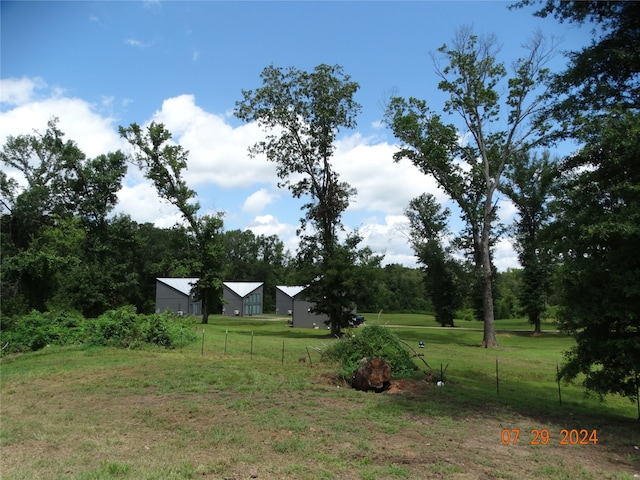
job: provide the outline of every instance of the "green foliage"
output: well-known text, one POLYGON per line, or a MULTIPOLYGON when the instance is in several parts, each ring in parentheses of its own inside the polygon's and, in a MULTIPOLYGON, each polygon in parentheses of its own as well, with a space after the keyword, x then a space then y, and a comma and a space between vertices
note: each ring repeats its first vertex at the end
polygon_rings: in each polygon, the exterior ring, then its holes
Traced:
POLYGON ((5 347, 1 353, 14 353, 40 350, 48 345, 56 345, 60 346, 83 343, 85 335, 85 321, 82 316, 75 312, 65 311, 40 312, 33 310, 29 314, 10 318, 3 318, 2 325, 2 343, 5 347))
POLYGON ((194 292, 202 301, 203 323, 207 323, 211 304, 216 301, 214 297, 219 294, 222 288, 221 272, 223 251, 221 237, 221 232, 223 225, 222 213, 211 215, 197 215, 201 205, 196 201, 196 192, 189 187, 183 177, 183 171, 187 168, 188 152, 181 146, 170 142, 172 136, 162 123, 152 122, 145 130, 133 122, 129 127, 119 127, 120 135, 128 141, 134 149, 134 160, 144 172, 146 178, 153 182, 159 196, 178 208, 188 225, 189 241, 193 250, 190 260, 194 276, 199 278, 194 292))
POLYGON ((450 95, 443 108, 445 113, 457 116, 466 130, 470 132, 473 141, 464 144, 459 141, 459 127, 445 122, 427 106, 426 101, 413 98, 391 97, 386 113, 386 120, 402 147, 393 155, 395 162, 407 158, 425 174, 433 176, 438 184, 459 206, 466 226, 462 234, 462 242, 471 255, 482 291, 482 307, 485 331, 483 346, 498 347, 494 326, 492 285, 493 275, 491 256, 492 245, 497 234, 494 198, 505 168, 517 152, 527 150, 545 140, 546 126, 543 121, 532 125, 533 115, 544 103, 544 98, 537 96, 535 90, 547 80, 549 73, 544 67, 549 55, 543 37, 536 35, 526 47, 526 53, 513 64, 514 75, 508 79, 504 65, 497 60, 498 47, 494 37, 479 38, 468 29, 460 29, 451 47, 444 45, 438 50, 450 63, 436 72, 441 79, 438 88, 450 95), (509 92, 506 97, 499 92, 504 89, 509 92))
POLYGON ((345 377, 349 377, 361 364, 362 359, 382 358, 390 364, 393 378, 410 378, 415 377, 418 371, 407 348, 397 336, 389 329, 383 326, 375 325, 368 325, 352 335, 346 335, 339 341, 335 343, 326 350, 323 355, 327 359, 339 362, 345 377))
POLYGON ((463 290, 464 266, 452 256, 450 248, 446 248, 443 244, 443 239, 450 233, 446 225, 450 213, 449 209, 443 209, 433 195, 426 193, 410 201, 409 205, 405 212, 410 224, 410 241, 413 249, 420 262, 424 267, 424 283, 433 303, 436 319, 443 326, 454 326, 455 311, 463 305, 463 290))
MULTIPOLYGON (((342 228, 341 217, 355 191, 348 183, 341 181, 330 161, 335 148, 334 142, 340 128, 355 128, 360 105, 352 98, 360 86, 337 65, 320 64, 311 73, 292 68, 284 69, 273 66, 266 67, 261 74, 263 86, 254 91, 243 91, 243 100, 236 103, 235 116, 246 122, 255 121, 267 131, 266 139, 255 144, 250 150, 252 155, 265 154, 268 160, 275 163, 280 187, 287 187, 295 198, 309 199, 302 209, 305 213, 301 221, 301 242, 299 258, 308 268, 305 283, 314 282, 309 291, 309 297, 316 305, 316 312, 328 315, 332 333, 338 334, 347 321, 356 292, 352 287, 335 275, 336 267, 347 257, 353 257, 355 246, 339 245, 337 232, 342 228)), ((348 265, 339 265, 343 271, 348 265)))
POLYGON ((131 306, 126 306, 115 310, 110 310, 101 315, 97 318, 89 321, 87 325, 88 344, 94 346, 111 346, 123 348, 134 348, 139 346, 142 338, 141 318, 136 313, 135 307, 131 306))
POLYGON ((636 376, 640 370, 640 260, 637 249, 640 244, 640 171, 637 160, 637 153, 640 148, 640 115, 630 113, 611 120, 610 125, 603 125, 600 142, 587 146, 574 158, 579 164, 587 163, 595 168, 566 176, 564 194, 558 200, 559 215, 554 230, 555 248, 564 257, 559 274, 561 287, 559 319, 562 329, 575 335, 577 345, 567 353, 565 365, 561 373, 568 379, 583 378, 584 387, 600 394, 619 393, 634 399, 637 395, 636 376))
POLYGON ((433 312, 433 306, 426 294, 423 281, 423 275, 419 269, 409 268, 399 264, 388 264, 382 269, 381 276, 381 285, 378 299, 378 303, 375 308, 366 308, 366 305, 358 308, 362 311, 372 311, 377 312, 381 310, 390 313, 400 313, 433 312))
POLYGON ((298 260, 299 274, 302 279, 301 284, 309 284, 304 293, 313 304, 312 312, 326 315, 330 320, 331 333, 338 336, 342 329, 349 325, 353 312, 358 308, 360 300, 364 303, 371 302, 370 293, 376 289, 376 278, 375 271, 379 266, 382 257, 373 255, 370 249, 366 247, 359 250, 358 246, 362 239, 357 231, 349 234, 343 244, 336 243, 329 254, 317 261, 313 260, 314 254, 315 242, 309 242, 307 238, 301 242, 301 254, 298 260))
POLYGON ((143 338, 146 343, 162 346, 169 349, 180 347, 193 342, 198 338, 196 334, 189 324, 189 320, 194 319, 194 317, 179 317, 169 311, 164 313, 155 313, 147 316, 142 326, 142 332, 143 338))
POLYGON ((197 336, 180 318, 170 313, 154 314, 147 316, 137 314, 134 306, 126 306, 115 310, 108 311, 96 319, 89 321, 87 325, 87 344, 94 346, 109 346, 121 348, 137 348, 146 343, 164 347, 170 349, 195 341, 197 336))
POLYGON ((540 159, 536 155, 525 152, 515 156, 505 172, 505 180, 501 189, 518 208, 518 218, 514 221, 512 232, 519 260, 523 268, 521 288, 516 293, 521 304, 536 332, 540 333, 540 323, 546 309, 552 273, 552 257, 548 248, 544 246, 542 233, 545 226, 549 224, 550 216, 549 206, 553 188, 557 182, 558 169, 557 160, 551 160, 549 152, 544 152, 540 159))
MULTIPOLYGON (((557 19, 580 23, 592 22, 596 36, 587 48, 570 54, 568 68, 556 76, 548 91, 549 97, 560 98, 551 108, 538 112, 541 118, 554 119, 558 126, 558 138, 573 138, 582 148, 562 161, 560 184, 553 203, 555 221, 550 230, 551 244, 557 257, 562 260, 559 270, 559 322, 561 329, 575 336, 576 345, 567 352, 561 374, 565 379, 581 381, 585 388, 600 395, 619 394, 635 399, 638 394, 638 374, 640 368, 640 257, 637 251, 640 244, 640 164, 637 159, 640 148, 640 96, 638 88, 640 69, 640 50, 636 47, 640 30, 640 2, 558 2, 547 0, 537 14, 543 16, 553 14, 557 19)), ((519 6, 532 4, 524 0, 519 6)))

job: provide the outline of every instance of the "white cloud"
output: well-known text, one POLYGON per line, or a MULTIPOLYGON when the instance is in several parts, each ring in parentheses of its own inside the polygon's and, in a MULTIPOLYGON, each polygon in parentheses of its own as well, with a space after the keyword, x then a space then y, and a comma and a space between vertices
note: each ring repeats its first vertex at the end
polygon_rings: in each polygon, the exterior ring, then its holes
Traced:
POLYGON ((125 39, 124 42, 125 44, 136 48, 142 48, 142 49, 150 47, 153 44, 150 42, 143 42, 139 40, 131 38, 127 39, 125 39))
POLYGON ((296 234, 297 226, 290 224, 280 222, 276 216, 269 214, 256 217, 248 225, 246 230, 250 230, 256 235, 263 235, 268 236, 273 235, 277 235, 280 240, 284 243, 285 249, 294 253, 298 247, 298 238, 296 234))
POLYGON ((385 215, 383 223, 374 217, 364 219, 363 223, 358 229, 360 234, 363 238, 362 246, 368 245, 376 254, 384 254, 383 265, 397 263, 413 267, 417 266, 417 260, 410 246, 407 235, 408 221, 404 215, 385 215))
POLYGON ((103 117, 96 113, 92 105, 80 99, 53 96, 42 100, 22 102, 13 109, 0 113, 0 129, 3 133, 1 139, 4 145, 6 137, 10 135, 32 134, 34 130, 42 132, 46 130, 48 121, 55 117, 59 119, 58 127, 65 135, 65 139, 75 141, 81 150, 90 157, 124 148, 124 143, 116 132, 113 126, 113 119, 103 117))
MULTIPOLYGON (((182 223, 182 217, 177 208, 162 200, 158 196, 154 187, 150 182, 145 180, 128 186, 126 181, 118 194, 119 203, 114 210, 113 214, 125 214, 130 215, 133 220, 140 223, 151 223, 160 228, 167 228, 171 227, 177 223, 182 223)), ((136 177, 136 173, 134 172, 128 174, 128 178, 136 177)))
POLYGON ((425 192, 433 193, 442 204, 449 200, 442 190, 438 188, 434 179, 423 174, 407 160, 395 163, 393 157, 396 147, 385 142, 381 143, 370 144, 357 133, 339 141, 336 148, 334 166, 335 170, 340 174, 341 178, 357 189, 357 194, 349 208, 350 211, 378 211, 396 215, 402 214, 410 200, 425 192))
POLYGON ((255 215, 263 211, 265 207, 271 203, 274 199, 274 195, 263 188, 255 192, 248 197, 247 198, 242 206, 242 211, 255 215))
POLYGON ((517 255, 513 248, 511 240, 507 238, 501 238, 494 247, 494 263, 498 271, 505 271, 509 268, 520 268, 520 266, 517 255))
POLYGON ((193 95, 183 95, 163 101, 161 110, 155 112, 152 119, 163 123, 174 135, 174 139, 190 152, 189 161, 189 169, 185 176, 188 182, 194 185, 209 183, 225 188, 247 187, 266 183, 275 186, 276 180, 275 167, 262 156, 251 158, 248 153, 248 147, 254 144, 265 136, 258 125, 254 123, 233 127, 228 124, 223 116, 209 113, 197 106, 193 95))
MULTIPOLYGON (((232 127, 226 114, 209 113, 196 104, 194 95, 182 95, 164 100, 160 109, 148 117, 164 124, 179 144, 189 151, 189 161, 185 179, 195 189, 209 194, 199 199, 206 206, 221 193, 214 188, 235 189, 222 197, 227 216, 257 234, 277 235, 293 253, 296 249, 300 200, 293 200, 289 191, 282 192, 276 188, 277 178, 274 165, 263 157, 253 158, 249 157, 247 148, 264 138, 264 132, 254 123, 232 127), (247 197, 229 201, 241 189, 252 193, 247 197), (252 215, 253 219, 247 222, 242 213, 252 215)), ((334 168, 342 178, 359 191, 345 215, 347 228, 357 227, 364 236, 363 245, 368 245, 376 252, 386 254, 384 263, 399 263, 415 267, 416 261, 403 230, 407 226, 403 212, 410 200, 424 192, 431 192, 444 204, 448 198, 436 185, 434 180, 424 175, 408 161, 393 162, 395 146, 363 137, 357 133, 340 140, 335 147, 334 168)), ((81 99, 65 96, 64 90, 49 88, 42 79, 2 79, 1 87, 3 107, 10 109, 0 112, 0 140, 4 145, 7 135, 30 134, 34 129, 44 131, 48 121, 56 115, 59 119, 59 128, 90 157, 120 149, 129 151, 128 145, 118 136, 114 119, 100 114, 97 109, 114 104, 118 100, 104 95, 101 105, 94 105, 81 99)), ((131 166, 121 189, 116 213, 127 213, 137 222, 151 222, 160 227, 169 227, 182 220, 176 209, 158 198, 154 188, 135 167, 131 166)), ((497 245, 495 259, 500 270, 517 265, 517 259, 507 239, 497 245)), ((502 200, 500 214, 504 223, 514 216, 514 206, 502 200)))
POLYGON ((44 89, 47 87, 46 83, 40 78, 9 78, 0 80, 0 103, 3 107, 21 105, 33 100, 35 96, 36 91, 44 89))

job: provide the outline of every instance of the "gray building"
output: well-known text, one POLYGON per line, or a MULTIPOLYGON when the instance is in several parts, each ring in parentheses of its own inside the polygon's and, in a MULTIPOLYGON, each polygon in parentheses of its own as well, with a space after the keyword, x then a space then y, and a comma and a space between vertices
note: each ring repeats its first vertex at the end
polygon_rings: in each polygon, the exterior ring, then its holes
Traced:
POLYGON ((276 286, 276 315, 285 315, 292 316, 293 312, 293 304, 295 295, 304 290, 305 286, 276 286))
POLYGON ((179 314, 194 315, 199 315, 202 313, 201 308, 201 301, 196 301, 192 290, 199 278, 156 278, 156 312, 172 311, 179 314))
POLYGON ((329 318, 328 315, 311 313, 311 309, 314 305, 314 303, 309 301, 304 294, 304 289, 307 287, 304 287, 294 295, 293 298, 292 327, 303 328, 313 328, 326 329, 329 318))
POLYGON ((223 296, 224 302, 222 315, 241 316, 261 315, 263 312, 263 294, 264 282, 223 282, 223 296))

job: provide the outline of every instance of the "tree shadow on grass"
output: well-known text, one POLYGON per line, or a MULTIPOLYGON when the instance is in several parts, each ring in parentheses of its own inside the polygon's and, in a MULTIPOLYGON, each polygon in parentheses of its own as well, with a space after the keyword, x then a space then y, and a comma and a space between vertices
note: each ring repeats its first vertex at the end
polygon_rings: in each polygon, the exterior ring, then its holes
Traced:
POLYGON ((447 417, 457 420, 488 418, 504 421, 504 428, 516 428, 509 425, 519 422, 542 425, 560 442, 562 430, 578 430, 597 431, 598 441, 610 448, 617 448, 626 452, 630 465, 640 470, 640 454, 636 449, 640 442, 640 421, 636 417, 633 404, 629 401, 629 408, 611 407, 595 398, 586 396, 580 389, 560 383, 561 403, 557 383, 544 384, 500 377, 499 390, 496 386, 495 373, 483 373, 475 370, 472 378, 456 375, 455 366, 449 366, 443 387, 438 387, 432 382, 415 382, 421 386, 405 391, 379 395, 376 408, 384 409, 397 408, 398 404, 409 414, 447 417))

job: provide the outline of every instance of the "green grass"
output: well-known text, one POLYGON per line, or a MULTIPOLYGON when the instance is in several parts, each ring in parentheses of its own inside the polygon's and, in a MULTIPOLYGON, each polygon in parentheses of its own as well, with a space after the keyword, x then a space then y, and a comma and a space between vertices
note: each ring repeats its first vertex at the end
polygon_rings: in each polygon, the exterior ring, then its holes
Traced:
MULTIPOLYGON (((436 327, 440 327, 434 316, 421 314, 390 314, 382 312, 383 313, 362 313, 368 323, 384 325, 405 326, 436 327)), ((516 319, 500 319, 495 321, 496 330, 520 330, 532 333, 533 329, 525 318, 518 318, 516 319)), ((483 330, 483 323, 479 321, 467 321, 456 318, 455 325, 452 330, 465 328, 465 329, 483 330)), ((557 330, 557 326, 554 319, 546 319, 541 322, 541 328, 544 330, 557 330)))
MULTIPOLYGON (((338 367, 321 361, 320 351, 335 341, 326 330, 291 329, 284 320, 269 318, 240 319, 212 315, 209 325, 196 325, 198 341, 180 350, 48 347, 38 352, 1 358, 0 476, 4 479, 137 479, 250 478, 330 479, 443 478, 631 478, 640 471, 640 435, 635 404, 614 396, 601 403, 576 387, 562 384, 562 406, 558 398, 555 368, 573 339, 553 332, 534 337, 527 332, 499 331, 500 349, 481 349, 482 330, 419 328, 436 324, 427 317, 381 314, 380 323, 386 324, 423 356, 437 378, 446 367, 444 388, 426 382, 396 383, 399 389, 376 395, 351 390, 336 374, 338 367), (556 444, 562 428, 598 429, 598 444, 587 446, 530 446, 531 429, 548 429, 556 444), (501 445, 502 429, 521 429, 519 445, 501 445), (496 358, 499 366, 499 395, 496 389, 496 358), (427 347, 418 350, 418 341, 424 341, 427 347)), ((510 321, 516 330, 527 329, 526 321, 510 321)), ((369 323, 378 315, 365 314, 369 323)), ((418 368, 429 369, 416 358, 418 368)))

